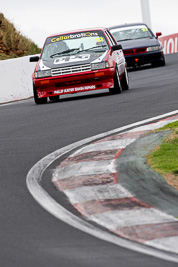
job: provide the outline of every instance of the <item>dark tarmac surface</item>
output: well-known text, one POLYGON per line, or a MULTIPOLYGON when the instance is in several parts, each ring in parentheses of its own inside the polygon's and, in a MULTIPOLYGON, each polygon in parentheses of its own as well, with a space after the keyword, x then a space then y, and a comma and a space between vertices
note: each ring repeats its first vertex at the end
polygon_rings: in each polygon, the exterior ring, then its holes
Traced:
POLYGON ((177 88, 178 80, 178 54, 166 56, 166 66, 158 68, 145 67, 129 72, 130 82, 130 90, 126 91, 119 95, 109 95, 107 90, 100 92, 64 97, 60 102, 37 106, 32 99, 7 105, 0 105, 0 175, 1 179, 0 194, 0 219, 1 223, 0 232, 0 249, 1 267, 17 267, 21 266, 30 267, 55 267, 59 266, 68 267, 119 267, 148 267, 152 266, 161 267, 170 267, 177 266, 176 262, 168 262, 113 245, 88 235, 67 225, 53 217, 39 206, 29 193, 26 186, 26 177, 28 172, 35 163, 48 154, 56 150, 79 140, 136 122, 176 110, 178 106, 178 92, 177 88))

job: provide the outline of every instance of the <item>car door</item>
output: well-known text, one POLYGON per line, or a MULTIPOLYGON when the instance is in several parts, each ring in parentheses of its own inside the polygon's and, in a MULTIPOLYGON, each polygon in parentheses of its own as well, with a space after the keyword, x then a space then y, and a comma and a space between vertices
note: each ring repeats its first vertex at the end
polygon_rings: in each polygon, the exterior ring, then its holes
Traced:
MULTIPOLYGON (((113 58, 117 65, 119 73, 119 75, 123 74, 125 67, 125 58, 123 52, 123 51, 124 50, 121 49, 113 51, 113 58)), ((107 30, 105 33, 108 38, 109 42, 111 46, 117 45, 117 42, 116 41, 110 32, 107 30)))

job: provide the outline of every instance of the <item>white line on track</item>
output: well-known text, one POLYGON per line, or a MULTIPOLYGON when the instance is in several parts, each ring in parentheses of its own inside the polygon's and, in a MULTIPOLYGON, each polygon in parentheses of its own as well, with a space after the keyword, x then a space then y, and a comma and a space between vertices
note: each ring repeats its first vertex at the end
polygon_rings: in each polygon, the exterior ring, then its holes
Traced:
POLYGON ((178 114, 178 110, 162 115, 158 116, 138 122, 125 126, 119 128, 114 130, 91 137, 77 142, 60 149, 48 155, 35 164, 30 170, 27 176, 26 180, 28 189, 34 198, 41 206, 55 217, 76 228, 94 236, 101 239, 126 248, 142 253, 163 259, 169 261, 178 262, 178 256, 175 254, 170 254, 160 250, 145 246, 141 244, 130 241, 119 237, 101 229, 76 216, 67 210, 53 199, 43 188, 41 185, 42 176, 44 172, 55 160, 68 153, 74 149, 97 139, 106 137, 106 136, 126 130, 130 128, 134 127, 167 117, 172 116, 178 114))

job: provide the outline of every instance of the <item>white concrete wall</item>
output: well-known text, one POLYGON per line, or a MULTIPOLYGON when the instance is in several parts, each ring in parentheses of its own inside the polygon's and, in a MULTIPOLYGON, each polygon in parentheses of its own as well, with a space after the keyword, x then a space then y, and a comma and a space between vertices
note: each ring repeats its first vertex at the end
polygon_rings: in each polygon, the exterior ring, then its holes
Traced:
POLYGON ((36 63, 30 62, 29 63, 29 59, 30 55, 25 57, 17 58, 16 59, 2 60, 0 62, 0 103, 4 103, 17 100, 28 98, 32 96, 33 94, 32 83, 32 79, 31 77, 35 67, 36 63))

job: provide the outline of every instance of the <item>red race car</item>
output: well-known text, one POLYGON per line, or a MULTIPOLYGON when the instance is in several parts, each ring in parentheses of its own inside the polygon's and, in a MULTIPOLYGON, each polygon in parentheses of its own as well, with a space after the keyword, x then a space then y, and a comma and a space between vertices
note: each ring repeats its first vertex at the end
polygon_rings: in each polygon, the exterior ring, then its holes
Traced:
POLYGON ((129 89, 128 77, 125 58, 122 50, 122 46, 118 44, 107 28, 97 28, 95 29, 80 30, 49 36, 46 40, 40 56, 36 56, 30 57, 30 62, 37 62, 34 72, 32 76, 33 81, 34 99, 36 104, 46 103, 48 98, 51 100, 59 100, 60 95, 91 91, 92 90, 109 89, 110 93, 115 94, 121 93, 121 91, 129 89))

